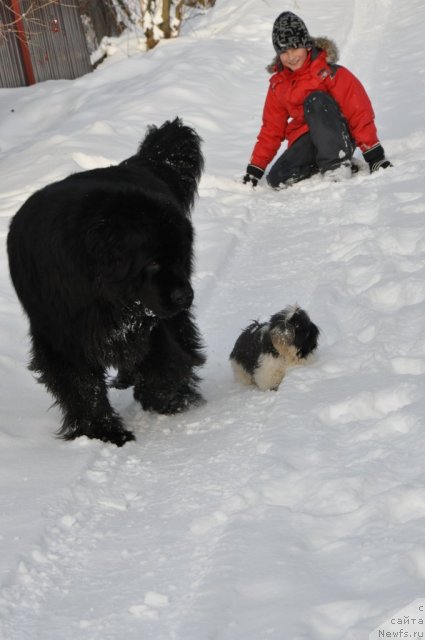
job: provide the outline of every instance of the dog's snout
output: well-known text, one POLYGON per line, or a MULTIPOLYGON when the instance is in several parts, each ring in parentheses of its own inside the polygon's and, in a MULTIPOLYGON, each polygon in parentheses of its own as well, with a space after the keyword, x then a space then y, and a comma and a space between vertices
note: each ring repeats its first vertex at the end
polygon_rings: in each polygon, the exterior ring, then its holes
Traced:
POLYGON ((192 289, 189 285, 184 287, 181 287, 174 290, 171 295, 172 302, 177 306, 182 309, 188 309, 191 305, 193 301, 194 294, 192 289))
POLYGON ((284 325, 284 329, 283 333, 287 338, 294 339, 294 338, 296 331, 294 324, 288 321, 285 321, 284 325))

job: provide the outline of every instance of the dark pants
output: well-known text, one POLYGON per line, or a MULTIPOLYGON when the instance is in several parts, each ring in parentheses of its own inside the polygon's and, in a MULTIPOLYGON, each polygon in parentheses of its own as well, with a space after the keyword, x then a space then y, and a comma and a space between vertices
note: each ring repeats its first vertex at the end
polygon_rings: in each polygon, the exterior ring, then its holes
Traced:
POLYGON ((316 173, 333 169, 337 167, 343 162, 351 159, 355 149, 355 145, 350 135, 346 121, 334 99, 329 94, 319 91, 311 93, 304 102, 304 115, 309 128, 308 132, 296 140, 278 159, 272 167, 267 176, 267 183, 274 188, 291 184, 310 177, 316 173))

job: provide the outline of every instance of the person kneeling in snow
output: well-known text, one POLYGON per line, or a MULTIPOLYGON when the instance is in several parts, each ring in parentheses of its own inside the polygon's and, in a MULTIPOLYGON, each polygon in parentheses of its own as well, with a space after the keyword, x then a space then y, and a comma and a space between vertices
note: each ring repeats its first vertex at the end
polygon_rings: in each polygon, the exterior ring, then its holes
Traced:
POLYGON ((280 14, 273 24, 272 39, 277 58, 267 69, 273 72, 263 111, 263 122, 243 182, 255 186, 262 177, 266 168, 278 151, 282 142, 287 139, 287 148, 274 164, 267 176, 267 183, 274 188, 285 187, 320 172, 326 180, 337 181, 351 176, 358 168, 351 160, 356 147, 360 148, 371 172, 391 166, 378 139, 371 102, 361 82, 346 68, 336 64, 338 53, 335 43, 327 38, 312 38, 302 20, 291 12, 287 11, 280 14))

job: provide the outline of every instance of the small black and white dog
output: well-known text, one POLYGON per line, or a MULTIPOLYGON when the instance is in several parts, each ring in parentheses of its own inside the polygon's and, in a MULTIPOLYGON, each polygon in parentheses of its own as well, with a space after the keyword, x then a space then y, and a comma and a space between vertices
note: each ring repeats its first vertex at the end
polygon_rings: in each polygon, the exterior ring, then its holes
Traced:
POLYGON ((310 319, 306 311, 296 305, 288 307, 272 316, 268 322, 262 323, 255 321, 245 328, 237 340, 230 356, 230 361, 236 380, 244 384, 254 384, 264 391, 268 389, 277 390, 285 374, 288 367, 298 364, 309 356, 318 347, 319 329, 310 319))

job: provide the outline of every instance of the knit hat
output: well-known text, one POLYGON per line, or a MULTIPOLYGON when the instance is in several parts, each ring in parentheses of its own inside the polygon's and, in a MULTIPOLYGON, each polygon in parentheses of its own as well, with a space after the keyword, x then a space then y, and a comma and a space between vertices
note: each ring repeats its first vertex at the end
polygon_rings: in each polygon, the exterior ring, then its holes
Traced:
POLYGON ((274 22, 272 34, 272 40, 274 48, 277 54, 282 53, 289 49, 306 48, 311 48, 313 45, 313 40, 309 34, 306 26, 302 20, 292 12, 287 11, 280 14, 274 22))

